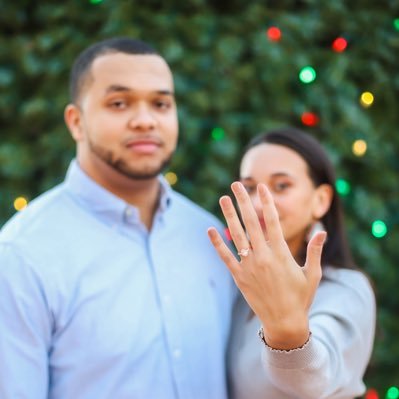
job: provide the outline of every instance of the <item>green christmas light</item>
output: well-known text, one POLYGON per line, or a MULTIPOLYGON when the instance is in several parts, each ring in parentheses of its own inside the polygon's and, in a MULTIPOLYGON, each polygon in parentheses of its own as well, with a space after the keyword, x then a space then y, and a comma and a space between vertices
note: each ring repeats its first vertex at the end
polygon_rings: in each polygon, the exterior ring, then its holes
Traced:
POLYGON ((386 395, 386 399, 398 399, 399 397, 399 389, 397 387, 393 386, 389 388, 386 395))
POLYGON ((302 68, 299 74, 299 78, 301 82, 307 84, 313 82, 316 78, 316 71, 311 66, 307 66, 303 68, 302 68))
POLYGON ((335 184, 337 192, 342 196, 345 196, 349 194, 351 190, 351 188, 350 183, 343 179, 337 179, 335 184))
POLYGON ((393 24, 394 24, 394 28, 399 31, 399 18, 395 18, 393 24))
POLYGON ((222 128, 218 127, 216 127, 212 130, 211 134, 212 138, 217 141, 223 140, 225 136, 225 132, 222 128))
MULTIPOLYGON (((372 225, 371 231, 373 236, 377 238, 381 238, 385 236, 387 232, 387 228, 386 224, 382 221, 381 220, 377 220, 373 222, 372 225)), ((391 398, 399 398, 399 389, 398 392, 398 396, 392 397, 388 397, 391 398)))
POLYGON ((91 4, 99 4, 104 0, 89 0, 91 4))

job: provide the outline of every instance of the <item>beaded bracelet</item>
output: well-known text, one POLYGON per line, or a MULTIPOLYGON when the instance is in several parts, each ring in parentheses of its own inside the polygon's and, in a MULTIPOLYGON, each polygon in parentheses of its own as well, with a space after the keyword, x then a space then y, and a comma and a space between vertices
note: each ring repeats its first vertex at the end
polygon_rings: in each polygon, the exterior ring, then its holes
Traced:
POLYGON ((303 349, 306 346, 310 340, 312 333, 313 332, 309 332, 309 335, 305 343, 299 347, 290 349, 277 349, 270 346, 268 344, 266 341, 264 333, 263 327, 260 327, 258 331, 258 335, 260 339, 267 348, 274 351, 289 352, 303 349))

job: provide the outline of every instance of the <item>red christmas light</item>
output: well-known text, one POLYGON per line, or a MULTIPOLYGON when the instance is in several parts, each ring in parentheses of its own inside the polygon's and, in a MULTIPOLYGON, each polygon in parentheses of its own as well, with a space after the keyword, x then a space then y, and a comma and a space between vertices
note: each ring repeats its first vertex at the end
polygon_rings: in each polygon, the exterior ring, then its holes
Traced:
POLYGON ((226 227, 224 231, 225 236, 228 241, 232 241, 232 239, 229 229, 226 227))
POLYGON ((280 29, 274 26, 271 26, 267 31, 267 35, 269 39, 269 40, 274 41, 278 41, 282 38, 281 37, 282 34, 280 29))
POLYGON ((379 396, 376 390, 371 388, 372 389, 368 389, 365 395, 365 399, 379 399, 379 396))
POLYGON ((332 44, 332 49, 336 52, 343 52, 346 48, 348 43, 347 43, 346 39, 342 38, 343 37, 339 37, 335 39, 332 44))
POLYGON ((301 120, 303 124, 310 127, 315 126, 319 123, 319 118, 315 113, 311 112, 304 112, 301 117, 301 120))

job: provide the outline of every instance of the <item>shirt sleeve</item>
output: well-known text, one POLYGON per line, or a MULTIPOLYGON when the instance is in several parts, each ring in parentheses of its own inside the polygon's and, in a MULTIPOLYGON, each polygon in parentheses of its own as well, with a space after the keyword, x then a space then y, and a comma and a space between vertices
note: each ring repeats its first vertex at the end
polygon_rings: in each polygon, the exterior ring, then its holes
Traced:
POLYGON ((371 355, 374 337, 376 310, 374 294, 365 276, 359 272, 351 271, 345 271, 352 274, 350 280, 345 282, 334 280, 324 282, 315 298, 315 302, 310 314, 310 327, 312 334, 309 341, 303 348, 289 351, 274 350, 265 347, 262 357, 264 366, 273 384, 282 391, 299 398, 314 399, 331 399, 355 397, 364 394, 365 388, 362 378, 371 355))
POLYGON ((48 397, 48 354, 51 338, 51 324, 46 300, 40 279, 30 264, 23 259, 18 250, 9 244, 0 243, 0 356, 1 360, 0 375, 0 398, 5 399, 21 398, 44 399, 48 397))

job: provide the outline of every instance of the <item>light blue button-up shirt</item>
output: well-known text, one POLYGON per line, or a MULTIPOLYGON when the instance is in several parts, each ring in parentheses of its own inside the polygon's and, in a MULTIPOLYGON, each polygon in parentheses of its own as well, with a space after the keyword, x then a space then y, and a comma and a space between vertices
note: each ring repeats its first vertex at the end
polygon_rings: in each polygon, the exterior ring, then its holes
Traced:
POLYGON ((219 260, 207 237, 206 230, 211 225, 222 227, 214 217, 174 191, 160 178, 162 193, 159 208, 155 215, 152 229, 149 233, 139 219, 138 211, 91 180, 74 160, 63 183, 35 200, 6 224, 0 235, 0 399, 29 399, 222 399, 227 398, 225 380, 225 354, 230 324, 231 309, 236 290, 227 270, 219 260))

